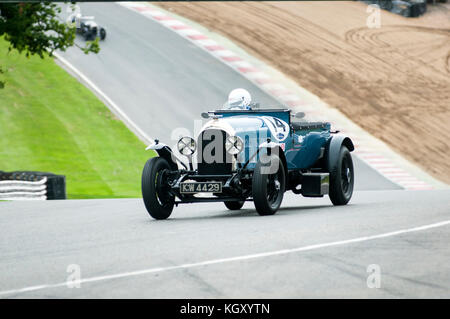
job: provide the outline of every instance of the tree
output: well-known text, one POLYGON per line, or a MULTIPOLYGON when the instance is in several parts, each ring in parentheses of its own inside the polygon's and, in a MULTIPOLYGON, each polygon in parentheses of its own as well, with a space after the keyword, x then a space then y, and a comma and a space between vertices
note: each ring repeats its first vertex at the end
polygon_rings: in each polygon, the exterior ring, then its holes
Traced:
MULTIPOLYGON (((81 47, 74 43, 76 30, 73 26, 60 19, 61 8, 58 4, 50 2, 23 2, 21 3, 0 3, 0 36, 10 43, 9 51, 14 49, 25 53, 27 57, 36 54, 43 58, 48 55, 51 56, 55 50, 65 51, 66 49, 75 45, 87 54, 90 52, 98 53, 100 49, 98 44, 98 40, 87 42, 85 47, 81 47)), ((0 88, 4 87, 4 81, 0 80, 0 88)), ((0 65, 0 75, 5 72, 0 65)))

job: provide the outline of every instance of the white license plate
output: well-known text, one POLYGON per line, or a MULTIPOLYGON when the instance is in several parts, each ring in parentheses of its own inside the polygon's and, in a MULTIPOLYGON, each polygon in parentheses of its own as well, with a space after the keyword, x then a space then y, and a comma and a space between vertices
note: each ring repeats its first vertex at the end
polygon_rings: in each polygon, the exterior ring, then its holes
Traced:
POLYGON ((185 182, 180 184, 180 193, 221 193, 222 191, 222 183, 220 182, 185 182))

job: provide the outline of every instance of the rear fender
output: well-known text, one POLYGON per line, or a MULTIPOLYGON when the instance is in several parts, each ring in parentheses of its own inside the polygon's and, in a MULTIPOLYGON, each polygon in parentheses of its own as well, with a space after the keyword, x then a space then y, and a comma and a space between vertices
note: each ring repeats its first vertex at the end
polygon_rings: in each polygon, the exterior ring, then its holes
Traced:
POLYGON ((325 156, 326 164, 328 172, 334 171, 333 170, 337 164, 339 156, 340 151, 342 146, 346 146, 351 153, 354 149, 354 145, 351 139, 344 135, 333 135, 329 141, 326 149, 325 156))

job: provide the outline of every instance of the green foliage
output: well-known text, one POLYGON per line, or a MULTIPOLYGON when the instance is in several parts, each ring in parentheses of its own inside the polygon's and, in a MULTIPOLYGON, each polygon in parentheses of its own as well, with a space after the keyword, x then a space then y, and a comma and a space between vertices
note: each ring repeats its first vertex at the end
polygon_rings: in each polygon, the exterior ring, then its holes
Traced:
POLYGON ((98 53, 100 50, 99 42, 99 38, 97 38, 93 41, 87 41, 86 43, 86 47, 82 48, 81 48, 85 54, 87 54, 91 52, 96 53, 98 53))
MULTIPOLYGON (((14 49, 21 53, 25 52, 26 56, 37 55, 43 58, 47 55, 51 55, 56 50, 64 51, 68 48, 74 45, 76 31, 74 27, 61 20, 59 16, 61 9, 58 4, 51 2, 24 2, 20 3, 0 3, 0 36, 9 42, 8 52, 14 49)), ((83 52, 87 54, 91 52, 97 53, 101 50, 97 41, 87 42, 85 47, 80 47, 83 52)), ((0 89, 4 87, 5 81, 0 78, 0 89)))
POLYGON ((36 3, 0 3, 0 36, 4 36, 6 40, 10 42, 9 50, 15 49, 21 52, 25 51, 27 56, 36 54, 43 58, 47 52, 51 55, 54 50, 64 50, 73 45, 75 37, 75 30, 59 19, 58 15, 61 13, 61 9, 56 3, 48 2, 38 2, 36 3))

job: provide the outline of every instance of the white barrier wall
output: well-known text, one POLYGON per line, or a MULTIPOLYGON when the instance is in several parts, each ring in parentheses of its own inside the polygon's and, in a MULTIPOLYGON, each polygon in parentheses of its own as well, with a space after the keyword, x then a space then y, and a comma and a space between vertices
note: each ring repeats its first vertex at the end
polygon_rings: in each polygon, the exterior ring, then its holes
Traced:
POLYGON ((47 177, 43 177, 40 181, 31 181, 9 180, 0 181, 0 200, 47 200, 47 189, 46 187, 47 177))

